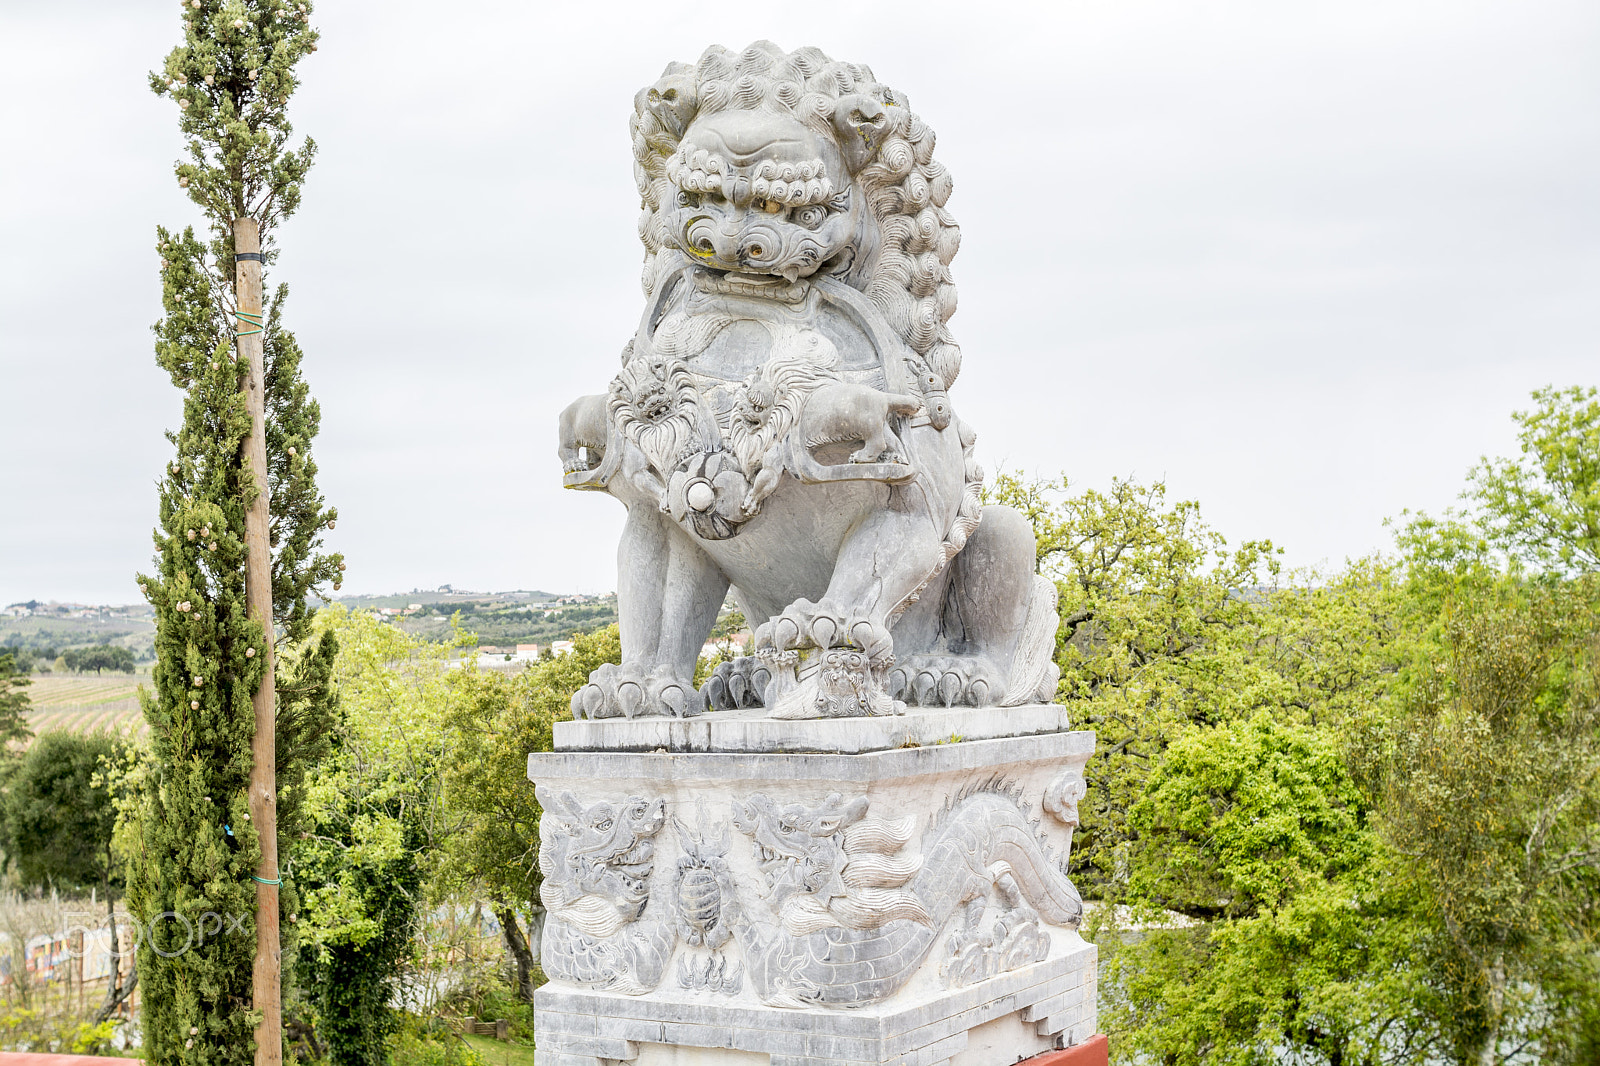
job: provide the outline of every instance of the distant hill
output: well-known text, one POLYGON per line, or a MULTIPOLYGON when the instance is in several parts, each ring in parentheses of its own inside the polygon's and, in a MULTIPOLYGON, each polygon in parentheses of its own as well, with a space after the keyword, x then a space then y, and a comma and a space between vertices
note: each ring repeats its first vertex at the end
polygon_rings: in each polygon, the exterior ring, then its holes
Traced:
POLYGON ((481 647, 513 647, 519 644, 549 645, 553 641, 568 639, 617 622, 615 593, 597 596, 539 590, 477 591, 448 587, 382 595, 340 596, 336 602, 350 609, 380 612, 402 631, 432 642, 446 642, 452 637, 451 619, 459 615, 462 627, 475 634, 481 647))
POLYGON ((128 647, 140 661, 153 659, 154 617, 150 604, 118 605, 98 605, 34 601, 8 605, 0 611, 0 654, 7 648, 25 649, 34 653, 51 651, 50 660, 67 648, 106 643, 128 647))
POLYGON ((544 603, 572 597, 573 594, 550 593, 538 590, 516 590, 496 592, 486 592, 440 587, 442 588, 378 595, 362 594, 335 597, 335 601, 352 609, 363 608, 403 608, 411 604, 427 605, 445 603, 488 602, 511 603, 544 603))
MULTIPOLYGON (((449 640, 452 616, 460 615, 464 627, 476 634, 482 646, 545 645, 616 622, 616 595, 593 596, 537 590, 477 591, 444 587, 387 594, 339 596, 334 601, 350 609, 381 612, 404 631, 429 641, 449 640)), ((31 601, 12 605, 0 611, 0 654, 7 646, 27 651, 46 668, 66 648, 110 642, 128 647, 142 663, 154 658, 154 617, 149 604, 113 606, 31 601)))

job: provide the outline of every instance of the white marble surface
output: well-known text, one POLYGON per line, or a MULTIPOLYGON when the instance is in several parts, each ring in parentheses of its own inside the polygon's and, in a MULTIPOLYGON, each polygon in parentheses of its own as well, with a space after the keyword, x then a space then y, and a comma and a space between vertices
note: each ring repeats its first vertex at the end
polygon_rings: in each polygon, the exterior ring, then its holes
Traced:
POLYGON ((536 992, 536 1062, 541 1066, 605 1066, 599 1058, 666 1066, 889 1066, 993 1066, 1088 1040, 1096 1031, 1097 950, 1079 938, 1074 946, 1053 959, 960 990, 904 1003, 848 1010, 813 1008, 801 1011, 755 1006, 726 1006, 705 997, 672 992, 648 997, 629 997, 601 991, 577 991, 550 982, 536 992))
POLYGON ((1065 732, 1070 728, 1067 708, 1058 704, 1032 704, 1015 707, 909 707, 904 714, 847 718, 785 720, 768 718, 764 708, 714 712, 687 719, 651 717, 566 721, 554 725, 554 744, 556 751, 858 753, 900 748, 944 745, 956 741, 1065 732))
POLYGON ((748 1066, 752 1063, 1006 1066, 1019 1056, 1082 1041, 1095 1029, 1095 949, 1076 932, 1081 905, 1067 876, 1084 766, 1094 750, 1094 734, 1080 730, 853 753, 556 751, 531 755, 528 768, 546 812, 541 827, 542 894, 549 913, 542 955, 551 980, 537 998, 538 1047, 543 1066, 603 1066, 598 1059, 712 1066, 748 1066))
POLYGON ((635 97, 631 130, 645 254, 644 307, 607 389, 569 404, 560 419, 558 453, 567 487, 608 493, 629 509, 619 548, 617 593, 623 661, 598 667, 572 701, 576 718, 689 717, 705 706, 724 711, 762 705, 773 718, 824 718, 890 710, 896 705, 1018 705, 1054 697, 1058 591, 1036 568, 1035 532, 1020 510, 984 500, 975 429, 961 420, 950 398, 962 352, 946 323, 957 307, 950 267, 961 231, 946 208, 953 179, 935 156, 935 131, 866 66, 760 40, 737 52, 713 45, 693 65, 675 63, 635 97), (723 663, 697 691, 696 661, 729 593, 754 628, 751 660, 723 663))

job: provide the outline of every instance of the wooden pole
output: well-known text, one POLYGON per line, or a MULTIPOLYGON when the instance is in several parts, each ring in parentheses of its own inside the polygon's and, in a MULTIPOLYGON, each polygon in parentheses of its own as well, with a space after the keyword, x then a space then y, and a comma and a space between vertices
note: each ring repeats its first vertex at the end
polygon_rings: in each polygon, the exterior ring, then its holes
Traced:
POLYGON ((255 475, 258 491, 245 519, 247 555, 246 592, 248 617, 260 621, 266 634, 264 676, 253 698, 255 725, 249 807, 260 839, 261 855, 256 877, 256 949, 253 971, 253 1005, 262 1015, 256 1031, 255 1066, 281 1066, 282 1054, 281 960, 275 781, 275 716, 274 635, 269 528, 269 508, 265 428, 262 273, 258 224, 253 218, 239 217, 233 222, 238 319, 238 356, 247 366, 245 391, 252 424, 245 450, 246 468, 255 475))

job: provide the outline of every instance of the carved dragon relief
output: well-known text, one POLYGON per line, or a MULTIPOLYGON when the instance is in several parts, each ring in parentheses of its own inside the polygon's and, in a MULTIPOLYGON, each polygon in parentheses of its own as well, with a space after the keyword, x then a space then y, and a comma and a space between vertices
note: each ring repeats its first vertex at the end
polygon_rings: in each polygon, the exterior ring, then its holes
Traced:
POLYGON ((833 60, 812 47, 789 53, 761 41, 738 53, 713 47, 694 65, 674 64, 634 101, 633 145, 643 216, 645 308, 607 395, 581 398, 562 413, 560 455, 567 486, 607 491, 627 505, 618 587, 623 663, 597 672, 572 701, 575 716, 677 715, 760 705, 785 718, 892 713, 905 704, 1009 705, 1054 697, 1056 591, 1034 574, 1033 532, 1021 514, 1000 506, 980 507, 982 472, 973 455, 976 436, 949 404, 962 356, 946 324, 957 303, 949 270, 960 232, 946 209, 951 177, 933 157, 934 132, 865 67, 833 60), (692 685, 695 662, 729 588, 755 630, 756 662, 724 664, 699 692, 692 685))
POLYGON ((664 801, 630 797, 619 806, 603 801, 585 805, 570 791, 551 796, 541 792, 539 867, 541 875, 540 896, 548 912, 541 955, 548 976, 586 986, 634 994, 649 992, 659 984, 676 943, 676 930, 671 923, 640 919, 650 899, 650 881, 654 866, 654 837, 664 825, 664 801))
POLYGON ((924 834, 921 854, 903 854, 915 833, 915 819, 867 819, 868 800, 829 795, 820 805, 779 804, 760 792, 733 806, 733 824, 749 837, 766 889, 759 900, 745 902, 733 924, 755 992, 773 1006, 862 1006, 894 995, 923 966, 952 917, 957 920, 938 970, 948 986, 959 986, 1046 958, 1051 947, 1045 924, 1076 930, 1083 912, 1079 895, 1022 809, 1020 791, 992 778, 961 791, 924 834))

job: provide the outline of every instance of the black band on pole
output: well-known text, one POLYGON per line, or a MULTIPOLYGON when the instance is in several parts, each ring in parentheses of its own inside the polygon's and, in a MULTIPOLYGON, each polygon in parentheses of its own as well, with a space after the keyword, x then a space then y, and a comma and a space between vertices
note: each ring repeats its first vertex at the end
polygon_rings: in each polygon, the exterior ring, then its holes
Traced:
POLYGON ((254 261, 264 264, 264 257, 262 253, 258 252, 246 252, 242 253, 235 253, 234 258, 236 262, 245 261, 254 261))

